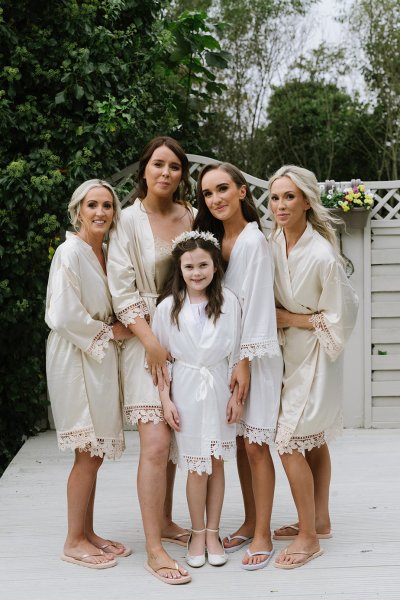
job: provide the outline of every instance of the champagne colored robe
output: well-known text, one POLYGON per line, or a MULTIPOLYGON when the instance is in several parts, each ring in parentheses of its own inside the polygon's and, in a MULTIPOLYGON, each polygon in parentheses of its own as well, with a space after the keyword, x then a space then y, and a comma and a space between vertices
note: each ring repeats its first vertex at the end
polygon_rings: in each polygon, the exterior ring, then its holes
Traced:
POLYGON ((287 258, 285 236, 280 228, 270 237, 275 264, 275 294, 277 305, 291 312, 311 315, 312 330, 291 327, 280 330, 283 347, 284 371, 283 385, 276 443, 279 453, 309 450, 325 443, 342 429, 342 350, 355 325, 358 307, 358 300, 330 243, 326 240, 308 223, 305 231, 287 258))
MULTIPOLYGON (((137 319, 147 317, 151 320, 154 313, 157 298, 169 274, 172 264, 170 244, 154 238, 149 220, 140 200, 136 199, 134 204, 122 210, 121 216, 117 229, 111 232, 107 265, 108 279, 113 301, 114 310, 117 317, 126 327, 137 319)), ((135 337, 126 341, 121 356, 121 372, 124 394, 124 413, 128 422, 135 424, 140 420, 145 423, 150 421, 157 423, 164 420, 157 386, 154 386, 150 373, 145 367, 145 349, 139 339, 135 337)))
POLYGON ((260 444, 273 442, 275 438, 282 380, 282 358, 277 336, 276 316, 273 289, 273 262, 268 243, 254 221, 246 225, 234 244, 225 276, 225 284, 238 298, 242 311, 240 358, 248 357, 251 362, 251 380, 249 393, 238 432, 251 442, 260 444))
POLYGON ((107 279, 98 260, 90 246, 74 234, 67 233, 67 240, 57 248, 52 261, 48 283, 45 320, 51 331, 47 341, 46 362, 48 388, 60 450, 68 448, 89 451, 92 456, 120 457, 124 448, 124 441, 120 391, 118 377, 118 353, 116 344, 112 340, 112 329, 110 325, 115 321, 107 279))
POLYGON ((229 384, 233 365, 238 362, 240 337, 240 307, 236 297, 229 290, 225 289, 222 313, 214 325, 213 319, 207 318, 200 333, 188 295, 179 315, 179 328, 171 322, 170 316, 173 304, 172 296, 167 297, 156 309, 153 321, 153 330, 162 345, 169 350, 173 358, 171 397, 177 408, 180 418, 180 432, 174 432, 171 455, 171 459, 186 471, 212 474, 212 457, 225 460, 236 457, 236 424, 228 424, 226 418, 226 408, 231 395, 229 384))

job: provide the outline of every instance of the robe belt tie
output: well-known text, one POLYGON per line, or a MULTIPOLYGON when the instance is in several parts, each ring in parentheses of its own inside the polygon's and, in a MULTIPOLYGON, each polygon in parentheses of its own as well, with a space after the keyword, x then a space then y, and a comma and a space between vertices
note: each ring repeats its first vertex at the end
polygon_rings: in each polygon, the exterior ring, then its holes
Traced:
POLYGON ((174 364, 180 364, 186 367, 200 371, 201 382, 196 394, 196 401, 203 401, 207 396, 207 387, 214 389, 214 378, 211 372, 207 367, 190 364, 180 360, 176 360, 174 364))
POLYGON ((149 292, 140 292, 140 296, 143 298, 148 298, 157 299, 159 295, 160 294, 149 292))

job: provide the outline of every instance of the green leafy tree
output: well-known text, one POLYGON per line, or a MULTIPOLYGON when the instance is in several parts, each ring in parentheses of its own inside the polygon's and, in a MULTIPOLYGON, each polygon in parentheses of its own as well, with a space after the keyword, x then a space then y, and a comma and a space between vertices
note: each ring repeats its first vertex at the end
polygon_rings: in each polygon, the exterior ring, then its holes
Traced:
POLYGON ((355 40, 359 45, 361 50, 357 56, 357 65, 361 70, 369 90, 374 99, 376 121, 380 121, 380 128, 366 129, 366 134, 370 137, 370 142, 380 159, 376 174, 376 179, 398 179, 400 171, 400 49, 400 6, 398 0, 383 0, 372 2, 368 0, 357 0, 351 4, 349 12, 352 16, 349 20, 355 40))
POLYGON ((208 30, 205 14, 183 15, 173 20, 165 17, 166 2, 157 0, 71 0, 32 2, 25 0, 3 0, 0 11, 0 183, 1 194, 0 215, 0 310, 4 343, 0 347, 0 470, 19 447, 24 436, 32 434, 46 422, 46 387, 44 367, 44 350, 47 331, 43 321, 45 292, 50 259, 61 237, 60 230, 66 226, 66 204, 72 190, 84 180, 93 177, 106 178, 136 159, 145 142, 154 135, 170 133, 186 142, 197 139, 197 120, 195 114, 211 94, 219 91, 212 70, 216 63, 223 67, 226 60, 208 30))
POLYGON ((365 106, 332 83, 317 81, 303 81, 293 80, 280 87, 274 87, 267 110, 268 124, 265 129, 257 131, 257 138, 262 149, 263 165, 258 167, 263 171, 265 177, 284 164, 293 163, 307 168, 315 172, 320 182, 326 179, 347 180, 356 177, 366 180, 374 177, 369 160, 369 140, 364 133, 365 124, 374 120, 365 106))

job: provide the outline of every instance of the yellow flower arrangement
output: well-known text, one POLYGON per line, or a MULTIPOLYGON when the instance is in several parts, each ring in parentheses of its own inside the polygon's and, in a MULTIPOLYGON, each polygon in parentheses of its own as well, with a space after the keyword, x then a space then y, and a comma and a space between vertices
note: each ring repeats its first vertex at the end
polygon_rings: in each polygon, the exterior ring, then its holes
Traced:
POLYGON ((367 210, 371 209, 374 203, 374 199, 372 193, 366 189, 365 185, 361 182, 353 185, 343 190, 337 189, 335 182, 331 181, 324 185, 321 191, 321 201, 323 205, 329 208, 340 208, 345 213, 355 208, 363 208, 367 210))

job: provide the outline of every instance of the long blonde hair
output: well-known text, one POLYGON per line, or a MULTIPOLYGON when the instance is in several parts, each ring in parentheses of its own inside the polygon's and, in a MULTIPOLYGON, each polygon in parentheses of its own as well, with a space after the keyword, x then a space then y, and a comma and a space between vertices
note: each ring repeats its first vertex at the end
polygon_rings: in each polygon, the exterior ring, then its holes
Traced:
MULTIPOLYGON (((271 187, 276 180, 283 177, 289 177, 296 186, 300 189, 304 196, 310 207, 306 212, 306 217, 314 229, 332 245, 339 257, 340 253, 335 232, 335 225, 341 223, 342 220, 331 215, 328 209, 322 205, 320 197, 320 188, 315 174, 311 171, 295 165, 284 165, 275 172, 273 176, 269 179, 268 185, 269 195, 271 192, 271 187)), ((273 219, 274 223, 273 231, 277 231, 277 222, 273 219)))
POLYGON ((68 210, 71 223, 75 230, 79 232, 81 225, 79 218, 81 205, 87 194, 90 190, 96 187, 104 187, 112 194, 114 213, 111 228, 116 226, 120 216, 121 210, 120 202, 114 188, 106 181, 99 179, 92 179, 84 182, 73 192, 71 199, 68 205, 68 210))

